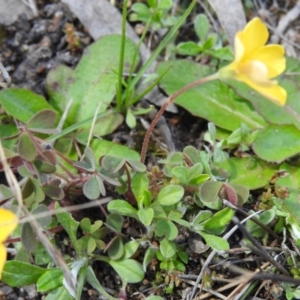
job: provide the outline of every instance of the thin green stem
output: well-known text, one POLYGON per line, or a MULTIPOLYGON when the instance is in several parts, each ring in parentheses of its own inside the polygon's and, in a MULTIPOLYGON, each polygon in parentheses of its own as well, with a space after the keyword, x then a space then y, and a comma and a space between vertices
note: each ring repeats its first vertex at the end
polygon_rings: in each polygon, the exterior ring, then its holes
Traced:
POLYGON ((136 50, 134 54, 133 60, 131 65, 130 72, 128 77, 127 86, 125 94, 126 108, 128 108, 131 104, 128 99, 129 99, 129 94, 131 90, 128 88, 130 85, 133 77, 132 75, 134 71, 136 60, 138 56, 139 50, 141 45, 144 40, 149 28, 152 18, 151 16, 147 22, 141 37, 137 45, 136 50))
POLYGON ((197 0, 193 0, 182 16, 178 21, 172 28, 165 37, 159 44, 157 48, 154 51, 151 56, 147 61, 141 68, 138 73, 131 82, 129 86, 127 87, 131 90, 132 90, 145 72, 155 60, 159 54, 165 47, 170 40, 175 34, 180 27, 184 22, 191 12, 197 2, 197 0))
POLYGON ((121 112, 122 106, 122 95, 121 91, 122 91, 123 72, 124 60, 125 51, 126 31, 127 7, 128 1, 128 0, 124 0, 123 3, 122 22, 122 34, 120 51, 119 64, 118 78, 117 91, 117 110, 121 112))
POLYGON ((215 80, 219 78, 219 74, 215 72, 215 74, 202 78, 188 84, 170 96, 169 97, 160 109, 153 120, 148 129, 145 135, 145 136, 142 147, 141 153, 141 157, 140 162, 144 163, 148 146, 149 140, 152 132, 158 121, 163 114, 168 105, 175 101, 175 99, 181 95, 185 92, 197 86, 207 82, 215 80))

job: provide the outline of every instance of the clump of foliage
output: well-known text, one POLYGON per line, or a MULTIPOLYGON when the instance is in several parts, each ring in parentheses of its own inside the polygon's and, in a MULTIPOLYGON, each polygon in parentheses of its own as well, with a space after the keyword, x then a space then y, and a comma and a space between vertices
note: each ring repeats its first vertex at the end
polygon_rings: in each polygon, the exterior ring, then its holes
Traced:
MULTIPOLYGON (((131 76, 138 64, 139 57, 136 45, 124 36, 106 36, 90 45, 75 70, 62 66, 55 67, 47 76, 48 102, 42 97, 24 89, 10 88, 0 91, 1 116, 0 137, 9 166, 18 177, 22 195, 19 200, 12 188, 0 184, 1 203, 12 203, 12 209, 21 204, 20 224, 13 234, 17 255, 5 264, 2 276, 4 282, 14 287, 36 284, 38 292, 47 293, 46 300, 57 299, 57 295, 69 299, 80 299, 85 281, 110 300, 123 295, 126 284, 141 282, 149 269, 156 272, 153 293, 147 300, 162 299, 156 285, 164 281, 166 285, 166 293, 173 293, 189 263, 189 252, 196 249, 179 242, 180 233, 202 241, 204 247, 198 253, 214 251, 223 256, 230 248, 226 235, 236 211, 240 212, 245 203, 251 203, 251 191, 263 190, 253 208, 262 212, 246 222, 245 227, 250 236, 245 236, 242 243, 253 250, 253 237, 260 239, 267 246, 270 235, 277 236, 283 233, 298 244, 300 235, 300 222, 298 192, 300 187, 298 163, 290 158, 300 153, 300 109, 297 103, 299 97, 298 74, 291 78, 285 74, 279 81, 289 94, 287 107, 280 107, 255 93, 243 83, 214 81, 188 91, 177 98, 176 103, 200 117, 210 120, 205 136, 206 146, 200 150, 188 145, 181 151, 170 153, 149 170, 140 160, 139 153, 123 145, 119 145, 103 138, 117 129, 125 120, 130 127, 134 127, 139 115, 150 111, 133 106, 146 92, 158 83, 168 94, 172 94, 190 82, 215 72, 218 65, 232 58, 217 36, 209 33, 209 22, 203 14, 195 18, 195 30, 201 42, 181 43, 175 49, 182 55, 211 57, 211 64, 204 66, 189 60, 178 60, 159 63, 157 79, 141 95, 135 90, 137 80, 131 76), (109 265, 124 283, 119 295, 110 295, 105 290, 93 267, 96 262, 109 265), (55 251, 53 234, 62 230, 66 232, 65 246, 71 250, 61 254, 55 251), (98 211, 90 217, 70 211, 74 208, 79 210, 92 205, 101 205, 103 216, 98 211), (136 230, 134 238, 126 232, 127 227, 136 230), (130 75, 127 82, 122 75, 123 71, 130 75), (27 221, 31 214, 37 222, 27 221), (40 238, 46 234, 46 241, 40 238)), ((174 26, 175 30, 183 23, 195 3, 179 18, 167 17, 171 1, 149 1, 148 6, 137 2, 132 8, 131 19, 147 22, 153 31, 165 26, 174 26)), ((291 278, 298 278, 298 255, 289 249, 284 255, 287 262, 286 271, 291 278)), ((283 287, 289 300, 298 294, 297 286, 286 282, 283 287)), ((287 72, 299 73, 300 64, 296 59, 287 58, 287 72)), ((78 46, 72 38, 70 30, 70 46, 78 46)), ((149 64, 159 53, 155 53, 145 65, 149 64)), ((143 68, 138 71, 137 79, 143 75, 143 68)), ((168 35, 162 44, 171 40, 168 35)), ((0 168, 5 172, 5 163, 0 168)))

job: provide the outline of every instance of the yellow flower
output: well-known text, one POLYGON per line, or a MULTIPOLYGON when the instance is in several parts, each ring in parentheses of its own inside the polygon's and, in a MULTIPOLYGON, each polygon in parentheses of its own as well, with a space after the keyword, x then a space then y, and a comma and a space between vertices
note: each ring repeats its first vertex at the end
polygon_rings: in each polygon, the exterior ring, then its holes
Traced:
POLYGON ((271 79, 281 74, 285 69, 284 47, 277 45, 265 45, 269 36, 267 28, 257 16, 249 22, 244 29, 236 34, 234 42, 235 58, 233 62, 219 71, 220 78, 226 78, 230 77, 245 83, 258 92, 276 103, 280 105, 284 105, 286 101, 287 95, 285 89, 278 85, 277 81, 271 79))
POLYGON ((12 212, 8 210, 1 208, 0 209, 0 278, 1 280, 1 276, 6 260, 7 256, 7 252, 5 247, 4 244, 5 241, 9 236, 15 229, 17 225, 18 221, 17 216, 12 212))

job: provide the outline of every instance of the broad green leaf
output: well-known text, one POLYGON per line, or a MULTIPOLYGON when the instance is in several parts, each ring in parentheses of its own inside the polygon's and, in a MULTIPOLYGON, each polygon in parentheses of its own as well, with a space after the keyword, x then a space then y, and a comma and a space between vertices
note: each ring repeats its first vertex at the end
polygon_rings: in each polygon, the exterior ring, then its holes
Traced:
POLYGON ((195 164, 200 163, 200 156, 199 149, 198 151, 195 147, 191 146, 186 146, 183 151, 184 154, 188 156, 191 161, 195 164))
POLYGON ((39 277, 43 275, 47 270, 24 262, 18 261, 8 261, 6 263, 3 271, 1 280, 10 286, 15 287, 22 287, 27 285, 34 284, 38 281, 39 277))
POLYGON ((284 176, 277 178, 276 182, 276 186, 288 187, 291 188, 296 189, 300 189, 300 168, 297 166, 291 165, 287 163, 284 163, 280 166, 279 171, 283 171, 285 172, 284 176))
POLYGON ((127 242, 124 246, 124 253, 122 259, 126 259, 130 258, 135 254, 139 247, 139 242, 138 242, 134 240, 133 241, 127 242))
MULTIPOLYGON (((64 211, 56 214, 56 216, 61 225, 62 225, 68 234, 74 247, 75 247, 77 239, 77 235, 76 237, 78 226, 79 226, 79 222, 75 221, 71 214, 68 212, 64 211)), ((61 209, 59 206, 59 205, 56 201, 55 208, 57 209, 61 209)))
POLYGON ((138 204, 141 205, 144 201, 143 202, 145 195, 145 191, 148 191, 149 181, 147 176, 146 173, 135 173, 131 181, 131 185, 132 191, 137 200, 138 204))
POLYGON ((107 208, 109 212, 113 213, 117 213, 121 215, 137 218, 137 210, 130 205, 127 201, 123 200, 114 200, 110 202, 109 201, 107 208))
POLYGON ((295 79, 289 75, 287 78, 279 80, 279 84, 286 89, 288 97, 286 106, 280 106, 269 100, 258 93, 245 84, 241 82, 233 80, 229 80, 228 83, 236 92, 239 95, 244 99, 246 99, 250 101, 257 112, 266 119, 269 123, 276 124, 294 124, 300 130, 300 111, 299 102, 300 92, 299 85, 295 79))
POLYGON ((153 219, 154 215, 154 211, 150 206, 149 208, 143 209, 139 209, 137 213, 140 221, 144 224, 142 225, 148 226, 150 225, 153 219))
POLYGON ((39 129, 48 129, 53 128, 54 124, 55 126, 57 116, 56 112, 54 110, 46 109, 41 111, 40 111, 37 113, 28 121, 27 126, 30 130, 34 130, 35 131, 39 129))
POLYGON ((194 22, 194 25, 196 33, 200 39, 201 42, 203 43, 205 40, 207 36, 208 32, 210 28, 210 24, 208 19, 206 15, 204 14, 199 14, 196 18, 194 22))
MULTIPOLYGON (((73 73, 68 69, 62 68, 58 68, 49 73, 47 79, 47 88, 50 93, 50 102, 62 115, 69 100, 73 98, 73 103, 67 117, 67 124, 73 124, 87 119, 93 116, 100 103, 99 113, 105 111, 115 96, 117 80, 118 80, 117 72, 119 64, 119 53, 121 45, 121 35, 106 35, 87 47, 79 63, 73 73), (61 72, 69 77, 68 81, 64 78, 61 72)), ((130 40, 126 38, 124 61, 124 72, 129 72, 133 58, 137 46, 130 40)))
POLYGON ((136 260, 130 259, 115 261, 111 259, 108 262, 115 270, 123 280, 129 283, 136 283, 142 281, 144 277, 144 272, 142 267, 140 263, 139 264, 136 260))
POLYGON ((214 181, 209 181, 205 182, 201 185, 199 193, 200 199, 205 202, 215 202, 218 198, 218 196, 223 184, 222 182, 214 181))
MULTIPOLYGON (((106 221, 107 225, 108 225, 114 230, 118 232, 121 232, 123 225, 123 221, 124 221, 122 216, 119 211, 119 213, 112 213, 107 216, 106 221)), ((111 202, 118 201, 119 200, 115 200, 111 202)))
MULTIPOLYGON (((240 127, 241 122, 245 124, 250 128, 255 129, 263 128, 266 124, 264 120, 252 107, 247 101, 237 97, 233 90, 223 83, 219 81, 214 81, 203 84, 186 92, 176 99, 176 103, 189 111, 194 115, 204 118, 212 122, 219 127, 232 131, 240 127)), ((176 61, 164 62, 159 65, 157 70, 159 74, 165 71, 167 68, 172 67, 170 71, 162 78, 161 85, 169 95, 174 93, 184 86, 194 81, 213 73, 214 71, 207 67, 187 60, 178 60, 176 61)))
POLYGON ((204 223, 204 229, 208 230, 209 229, 213 229, 222 227, 227 225, 232 219, 234 215, 234 210, 227 207, 222 210, 217 212, 210 218, 205 222, 204 223))
MULTIPOLYGON (((39 205, 31 211, 32 216, 33 215, 36 214, 45 213, 49 212, 49 208, 45 205, 43 204, 41 204, 39 205)), ((37 218, 37 222, 41 225, 45 227, 46 227, 50 224, 52 220, 52 216, 49 214, 50 215, 46 215, 42 218, 37 218)))
POLYGON ((286 159, 299 153, 300 151, 300 130, 293 125, 278 125, 270 124, 263 130, 259 131, 252 146, 254 151, 258 157, 264 160, 271 162, 275 162, 279 163, 286 159))
POLYGON ((121 236, 117 236, 110 242, 108 250, 108 255, 111 259, 116 260, 120 259, 123 255, 124 251, 124 247, 123 243, 122 238, 121 236))
POLYGON ((193 221, 193 225, 201 223, 206 220, 212 216, 212 212, 208 210, 201 210, 196 216, 193 221))
POLYGON ((103 183, 101 179, 98 175, 92 175, 89 179, 84 185, 83 188, 83 192, 86 197, 91 200, 94 200, 99 198, 99 197, 101 193, 104 197, 106 195, 105 188, 103 183))
MULTIPOLYGON (((113 112, 99 118, 95 124, 93 128, 93 135, 97 137, 101 137, 109 134, 113 132, 122 124, 124 119, 123 115, 113 112)), ((86 145, 90 134, 91 126, 90 124, 86 126, 82 126, 84 129, 79 132, 76 136, 76 140, 80 143, 84 145, 86 145)))
POLYGON ((169 240, 174 240, 178 235, 178 230, 177 228, 172 221, 163 219, 157 221, 155 227, 155 233, 158 237, 162 237, 164 236, 169 240))
POLYGON ((37 113, 43 110, 48 109, 53 109, 49 104, 45 99, 45 98, 37 94, 36 94, 29 90, 17 88, 10 88, 0 91, 0 102, 1 106, 5 109, 6 113, 12 116, 21 122, 26 123, 37 113))
POLYGON ((257 189, 266 185, 277 170, 277 166, 265 163, 261 160, 253 158, 231 158, 223 162, 216 165, 224 170, 230 174, 229 178, 229 182, 243 185, 251 189, 257 189))
POLYGON ((30 223, 24 223, 22 226, 21 236, 21 240, 22 244, 27 251, 32 252, 36 249, 37 243, 36 235, 31 226, 30 223))
POLYGON ((164 258, 168 259, 175 255, 176 253, 176 244, 173 242, 172 242, 165 238, 165 239, 162 240, 160 244, 160 248, 161 254, 162 254, 164 258))
POLYGON ((59 269, 52 269, 48 270, 40 277, 39 278, 36 285, 37 285, 37 288, 38 292, 49 292, 61 286, 62 286, 63 276, 62 271, 59 269))
POLYGON ((188 171, 187 167, 183 166, 177 166, 172 169, 172 171, 173 175, 177 177, 182 184, 187 184, 188 182, 188 171))
POLYGON ((184 190, 182 186, 176 185, 168 185, 161 190, 157 196, 156 201, 158 203, 163 206, 166 206, 175 204, 179 202, 182 198, 184 194, 184 190))
POLYGON ((36 147, 35 146, 28 134, 27 132, 24 132, 20 135, 18 145, 18 152, 21 157, 26 160, 31 161, 36 157, 37 153, 36 147))
POLYGON ((179 54, 184 55, 194 56, 198 54, 202 51, 202 47, 200 46, 196 43, 192 41, 187 41, 189 42, 185 42, 178 44, 176 48, 179 54))
POLYGON ((147 267, 150 263, 154 257, 157 251, 157 250, 151 247, 148 247, 145 253, 143 261, 143 269, 145 273, 147 271, 147 267))
POLYGON ((219 252, 220 251, 224 251, 229 249, 229 245, 227 241, 220 237, 215 236, 213 235, 207 234, 203 232, 199 232, 199 233, 205 240, 207 244, 208 245, 213 249, 219 252))
POLYGON ((74 300, 74 299, 69 293, 66 289, 66 288, 62 286, 57 289, 54 290, 47 295, 44 299, 45 300, 74 300))
POLYGON ((126 118, 126 124, 131 128, 135 128, 136 126, 136 119, 131 109, 129 108, 127 109, 126 118))
POLYGON ((104 140, 94 139, 91 144, 90 146, 92 150, 93 150, 96 157, 96 159, 104 155, 109 155, 116 156, 120 158, 123 158, 127 160, 134 160, 139 161, 140 159, 140 154, 135 151, 125 146, 117 144, 113 142, 104 140))

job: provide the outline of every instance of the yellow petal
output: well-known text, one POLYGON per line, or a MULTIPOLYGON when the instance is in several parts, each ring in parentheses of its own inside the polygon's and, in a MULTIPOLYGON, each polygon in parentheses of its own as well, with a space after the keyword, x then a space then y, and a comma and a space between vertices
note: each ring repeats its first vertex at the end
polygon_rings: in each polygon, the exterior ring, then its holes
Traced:
POLYGON ((269 85, 270 81, 267 76, 268 74, 268 70, 265 64, 259 61, 254 60, 252 61, 248 61, 242 64, 241 63, 239 67, 237 70, 236 78, 243 81, 244 79, 242 78, 246 77, 251 81, 256 82, 254 83, 260 84, 269 85), (241 77, 241 79, 238 78, 241 77))
POLYGON ((7 258, 7 254, 5 246, 1 243, 0 244, 0 280, 1 278, 2 272, 7 258))
POLYGON ((8 237, 14 230, 17 226, 18 219, 14 213, 8 210, 1 208, 0 209, 0 244, 5 241, 8 237))
POLYGON ((283 47, 279 45, 268 45, 266 46, 261 48, 251 54, 248 58, 250 60, 255 60, 263 62, 266 66, 268 70, 268 78, 270 79, 276 77, 282 73, 285 70, 286 62, 284 55, 285 52, 283 47))
POLYGON ((285 89, 284 89, 275 82, 277 81, 269 81, 269 84, 258 84, 251 80, 249 80, 246 76, 242 77, 242 75, 238 80, 242 81, 255 90, 267 98, 271 100, 277 104, 282 106, 285 105, 287 97, 287 93, 285 89))
POLYGON ((244 52, 243 59, 244 60, 256 50, 265 45, 267 41, 269 36, 267 28, 264 24, 260 19, 256 17, 249 22, 244 29, 244 30, 237 33, 236 38, 238 41, 238 45, 235 45, 235 52, 236 54, 239 50, 240 51, 240 47, 239 43, 241 43, 242 44, 244 48, 244 52), (239 49, 236 49, 237 46, 239 49))

